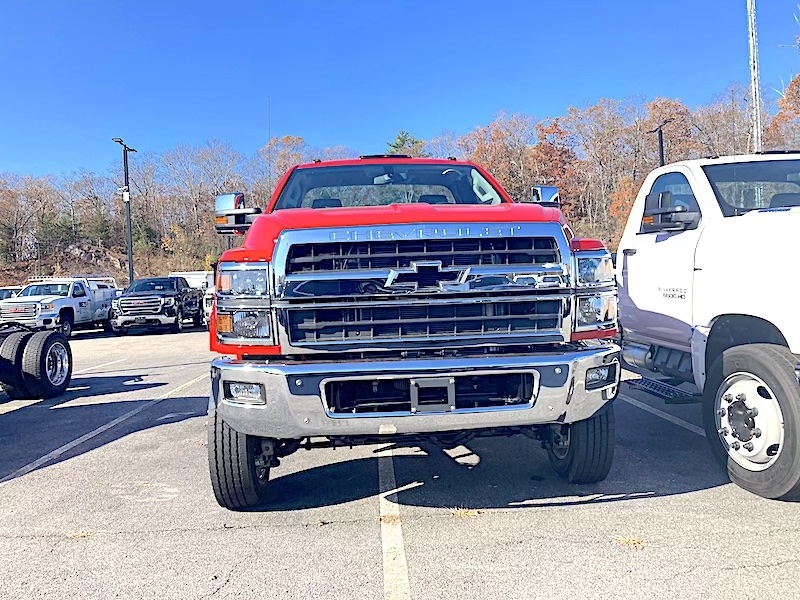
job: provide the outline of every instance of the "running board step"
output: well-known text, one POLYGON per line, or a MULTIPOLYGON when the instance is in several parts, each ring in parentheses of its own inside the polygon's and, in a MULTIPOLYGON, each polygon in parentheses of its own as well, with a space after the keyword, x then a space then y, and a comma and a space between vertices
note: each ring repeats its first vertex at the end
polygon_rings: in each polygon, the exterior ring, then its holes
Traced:
POLYGON ((662 399, 668 404, 687 404, 701 402, 702 395, 692 393, 664 382, 644 377, 640 379, 630 380, 626 381, 631 387, 642 390, 650 394, 662 399))

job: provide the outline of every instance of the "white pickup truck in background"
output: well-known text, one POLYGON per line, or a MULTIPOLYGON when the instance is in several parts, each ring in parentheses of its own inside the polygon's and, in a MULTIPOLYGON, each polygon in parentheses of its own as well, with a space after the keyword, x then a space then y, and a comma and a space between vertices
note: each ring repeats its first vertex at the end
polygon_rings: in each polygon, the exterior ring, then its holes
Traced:
POLYGON ((14 297, 0 302, 0 323, 13 323, 23 325, 31 329, 60 329, 68 338, 75 327, 101 326, 110 331, 111 302, 116 297, 118 289, 114 278, 105 277, 79 276, 77 277, 32 277, 30 283, 14 297))
POLYGON ((763 153, 754 155, 691 160, 664 166, 648 175, 634 203, 619 246, 616 263, 624 360, 646 377, 635 384, 667 400, 701 400, 705 432, 713 452, 735 483, 762 497, 789 500, 800 499, 800 319, 797 311, 800 294, 800 153, 763 153), (690 382, 701 393, 693 394, 682 382, 690 382))

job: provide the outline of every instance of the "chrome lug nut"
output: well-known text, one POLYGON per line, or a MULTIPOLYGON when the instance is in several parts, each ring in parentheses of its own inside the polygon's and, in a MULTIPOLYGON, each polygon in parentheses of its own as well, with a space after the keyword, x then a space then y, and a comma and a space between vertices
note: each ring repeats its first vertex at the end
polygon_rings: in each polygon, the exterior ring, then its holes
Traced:
POLYGON ((719 428, 718 433, 723 436, 727 436, 729 433, 729 431, 727 427, 724 427, 720 429, 719 428))
POLYGON ((731 394, 726 394, 723 396, 723 400, 729 403, 733 402, 733 398, 731 394))
POLYGON ((736 399, 738 401, 742 401, 743 403, 746 399, 746 395, 743 393, 739 393, 741 394, 737 394, 736 399))
POLYGON ((754 447, 754 445, 750 442, 748 442, 743 445, 744 449, 748 451, 752 451, 754 447))
POLYGON ((733 442, 729 447, 735 451, 737 451, 740 449, 740 445, 739 442, 733 442))
POLYGON ((752 433, 753 437, 757 438, 761 437, 762 433, 762 431, 758 428, 753 428, 752 433))
POLYGON ((726 415, 726 410, 723 408, 719 408, 717 412, 717 415, 721 417, 726 415))
POLYGON ((755 406, 747 411, 748 416, 753 417, 755 417, 759 415, 758 410, 755 406))

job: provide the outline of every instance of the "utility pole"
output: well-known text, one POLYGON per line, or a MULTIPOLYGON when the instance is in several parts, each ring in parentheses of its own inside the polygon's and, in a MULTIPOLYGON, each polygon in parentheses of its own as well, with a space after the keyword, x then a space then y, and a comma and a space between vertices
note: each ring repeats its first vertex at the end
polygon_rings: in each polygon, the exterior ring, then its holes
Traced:
POLYGON ((647 132, 648 133, 658 133, 659 159, 659 166, 664 166, 665 164, 664 144, 663 135, 663 127, 674 120, 671 118, 666 119, 659 125, 654 129, 647 132))
POLYGON ((123 146, 124 187, 122 188, 123 202, 125 207, 126 225, 126 242, 128 269, 128 282, 130 286, 133 282, 134 276, 132 249, 132 225, 131 220, 130 197, 128 159, 128 152, 136 152, 136 150, 127 146, 121 138, 112 138, 113 141, 123 146))
POLYGON ((753 132, 752 139, 753 152, 760 152, 762 149, 762 126, 760 82, 758 55, 758 46, 756 24, 756 11, 755 0, 747 0, 749 39, 751 83, 750 81, 751 93, 751 122, 753 132))

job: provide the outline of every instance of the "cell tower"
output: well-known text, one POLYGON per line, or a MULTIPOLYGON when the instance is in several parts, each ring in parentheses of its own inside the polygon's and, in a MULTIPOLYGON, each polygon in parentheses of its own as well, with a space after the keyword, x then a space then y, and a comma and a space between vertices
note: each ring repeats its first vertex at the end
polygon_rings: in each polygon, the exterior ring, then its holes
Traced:
POLYGON ((752 130, 753 152, 758 152, 762 150, 762 127, 761 106, 760 81, 758 55, 758 46, 756 26, 756 11, 755 0, 747 0, 750 58, 751 84, 752 130))

